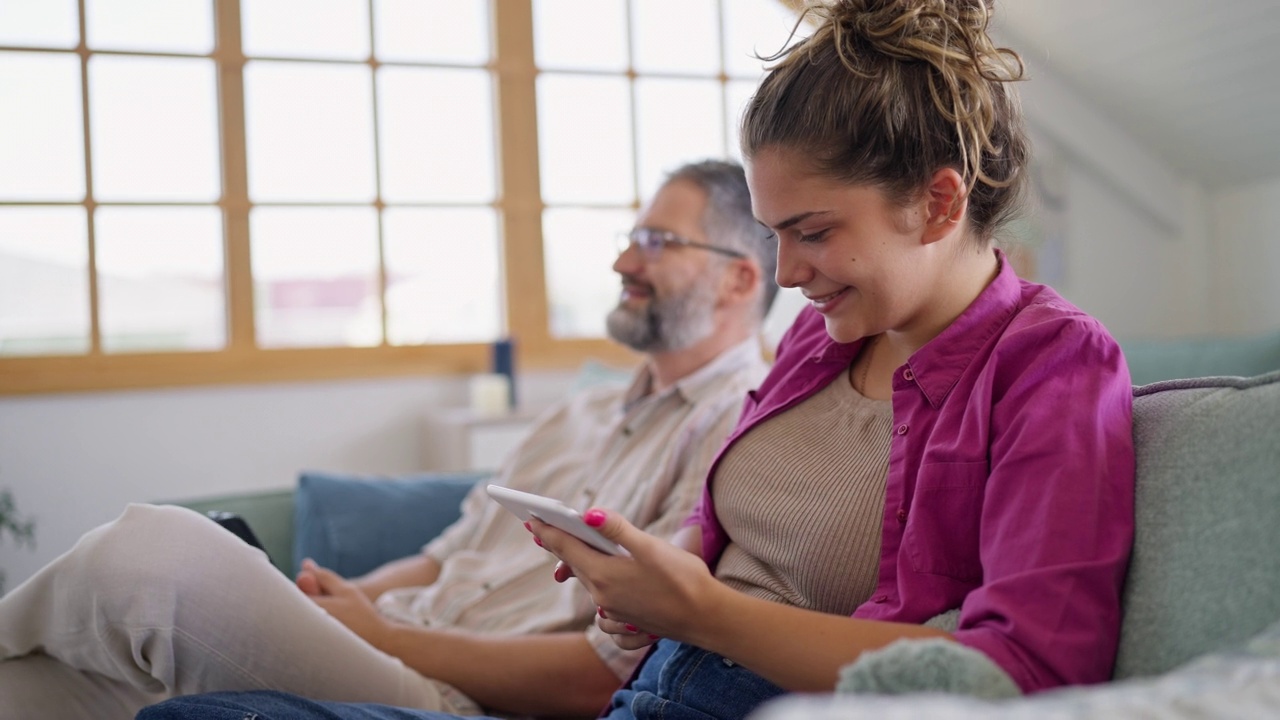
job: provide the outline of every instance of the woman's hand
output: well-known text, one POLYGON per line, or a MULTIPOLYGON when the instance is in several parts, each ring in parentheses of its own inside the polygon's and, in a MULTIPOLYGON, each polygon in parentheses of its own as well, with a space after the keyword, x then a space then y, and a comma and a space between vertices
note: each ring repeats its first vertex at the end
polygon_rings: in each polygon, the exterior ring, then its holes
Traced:
POLYGON ((649 645, 660 636, 689 641, 699 617, 713 610, 723 586, 716 582, 701 558, 636 528, 616 513, 592 508, 584 514, 584 520, 602 534, 625 548, 630 556, 612 556, 599 552, 568 534, 541 522, 531 521, 530 528, 542 546, 560 558, 563 564, 556 571, 556 580, 563 582, 574 575, 583 583, 599 607, 598 627, 613 635, 619 646, 630 649, 649 645))

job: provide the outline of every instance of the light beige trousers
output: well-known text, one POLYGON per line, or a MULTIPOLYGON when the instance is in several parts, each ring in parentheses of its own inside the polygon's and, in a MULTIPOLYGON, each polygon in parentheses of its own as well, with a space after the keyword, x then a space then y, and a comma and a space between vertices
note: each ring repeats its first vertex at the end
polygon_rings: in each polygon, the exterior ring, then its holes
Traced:
POLYGON ((172 506, 130 505, 119 519, 89 532, 70 550, 0 600, 0 719, 130 719, 144 706, 177 695, 226 690, 274 689, 326 700, 374 702, 472 715, 480 710, 456 688, 423 677, 393 657, 378 651, 319 608, 268 562, 265 555, 196 512, 172 506))

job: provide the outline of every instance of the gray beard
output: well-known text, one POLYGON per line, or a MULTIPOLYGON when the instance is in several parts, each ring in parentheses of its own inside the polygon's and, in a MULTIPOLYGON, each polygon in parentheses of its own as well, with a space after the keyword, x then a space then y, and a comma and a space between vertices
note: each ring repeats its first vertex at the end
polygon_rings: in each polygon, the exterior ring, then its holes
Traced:
POLYGON ((682 350, 710 336, 714 331, 714 286, 710 281, 697 280, 682 294, 665 298, 654 295, 646 307, 635 309, 620 304, 610 312, 606 320, 608 334, 614 340, 636 351, 649 353, 682 350))

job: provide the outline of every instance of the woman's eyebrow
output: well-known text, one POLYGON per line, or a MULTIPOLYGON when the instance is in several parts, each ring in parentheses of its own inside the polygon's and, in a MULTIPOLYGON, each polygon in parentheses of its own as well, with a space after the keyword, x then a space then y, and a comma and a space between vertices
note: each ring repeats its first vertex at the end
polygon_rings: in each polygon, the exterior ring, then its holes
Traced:
MULTIPOLYGON (((780 222, 774 229, 778 231, 783 231, 811 217, 828 214, 830 211, 825 210, 821 211, 808 211, 796 214, 780 222)), ((768 229, 771 227, 757 218, 757 222, 768 229)))

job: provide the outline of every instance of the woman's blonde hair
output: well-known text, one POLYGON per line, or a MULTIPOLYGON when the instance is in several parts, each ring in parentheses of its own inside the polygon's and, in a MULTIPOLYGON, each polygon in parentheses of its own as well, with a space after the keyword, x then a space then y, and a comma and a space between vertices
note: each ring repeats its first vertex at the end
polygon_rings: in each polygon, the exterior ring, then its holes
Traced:
POLYGON ((996 47, 986 32, 992 10, 990 0, 839 0, 835 2, 808 2, 804 14, 818 18, 818 27, 811 36, 766 59, 776 62, 745 110, 741 139, 744 157, 750 158, 766 147, 780 147, 803 154, 816 172, 852 184, 870 184, 880 187, 897 203, 917 197, 935 171, 948 166, 959 171, 969 192, 969 224, 984 243, 1017 210, 1030 149, 1017 99, 1008 84, 1023 78, 1023 62, 1014 50, 996 47))

